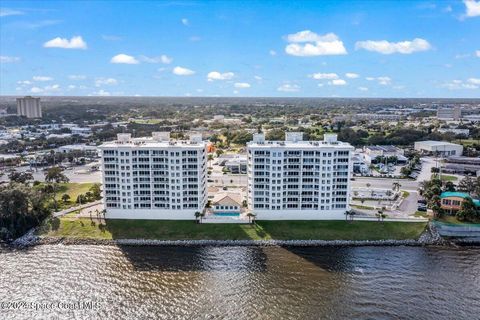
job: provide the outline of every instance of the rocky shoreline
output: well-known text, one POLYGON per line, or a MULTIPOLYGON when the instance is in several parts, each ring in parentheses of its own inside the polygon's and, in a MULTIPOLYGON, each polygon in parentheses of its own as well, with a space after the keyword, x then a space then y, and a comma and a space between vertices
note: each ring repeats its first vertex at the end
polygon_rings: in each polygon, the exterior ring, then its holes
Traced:
POLYGON ((480 245, 480 239, 456 239, 444 240, 438 233, 433 224, 429 223, 428 227, 418 240, 411 239, 403 240, 165 240, 143 239, 117 239, 113 240, 103 239, 73 238, 41 237, 35 235, 35 230, 31 230, 21 237, 17 239, 9 245, 12 248, 16 248, 20 249, 40 245, 93 245, 138 246, 180 246, 184 247, 199 246, 277 246, 290 247, 294 246, 298 247, 347 246, 407 246, 448 245, 480 245))

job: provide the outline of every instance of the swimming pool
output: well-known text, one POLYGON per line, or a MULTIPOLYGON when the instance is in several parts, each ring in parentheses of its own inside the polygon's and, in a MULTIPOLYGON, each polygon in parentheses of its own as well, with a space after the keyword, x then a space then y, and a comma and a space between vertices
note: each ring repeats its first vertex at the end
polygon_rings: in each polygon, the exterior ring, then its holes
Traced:
POLYGON ((241 214, 237 212, 217 212, 213 214, 217 216, 232 217, 237 217, 241 214))

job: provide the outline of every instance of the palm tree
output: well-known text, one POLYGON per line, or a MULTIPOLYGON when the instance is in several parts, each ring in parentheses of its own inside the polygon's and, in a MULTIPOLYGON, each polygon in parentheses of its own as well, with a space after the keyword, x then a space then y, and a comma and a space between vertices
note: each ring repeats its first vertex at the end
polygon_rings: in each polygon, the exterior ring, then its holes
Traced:
POLYGON ((392 185, 392 189, 393 191, 397 191, 397 193, 400 189, 401 185, 399 182, 395 181, 392 185))
POLYGON ((199 219, 201 215, 202 214, 198 211, 197 211, 194 213, 195 217, 195 222, 198 223, 199 223, 199 219))

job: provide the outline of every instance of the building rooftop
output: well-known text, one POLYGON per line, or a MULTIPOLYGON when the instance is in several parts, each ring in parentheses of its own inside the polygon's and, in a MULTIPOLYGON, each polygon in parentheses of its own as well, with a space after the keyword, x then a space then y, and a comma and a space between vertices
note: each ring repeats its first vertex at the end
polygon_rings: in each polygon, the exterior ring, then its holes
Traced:
POLYGON ((425 141, 419 141, 416 143, 421 143, 430 146, 439 146, 446 145, 457 146, 461 146, 458 144, 456 144, 445 141, 437 141, 427 140, 425 141))
POLYGON ((315 149, 320 147, 331 148, 339 148, 343 149, 348 148, 354 151, 354 147, 349 144, 349 143, 337 141, 337 134, 324 134, 324 141, 307 141, 303 140, 303 133, 299 132, 287 132, 286 134, 285 141, 271 141, 265 140, 264 134, 254 134, 253 141, 247 143, 247 146, 251 148, 267 148, 265 147, 277 148, 288 147, 292 148, 296 147, 304 149, 309 148, 315 149))
POLYGON ((100 146, 101 149, 108 148, 128 147, 131 148, 164 148, 168 147, 195 148, 205 148, 206 142, 202 140, 201 135, 194 135, 190 136, 190 140, 171 140, 168 132, 153 132, 151 137, 136 138, 132 138, 130 134, 123 133, 117 135, 117 140, 105 143, 100 146))
POLYGON ((473 202, 475 206, 480 207, 480 200, 476 199, 473 199, 468 193, 460 192, 442 192, 440 196, 440 198, 457 197, 465 199, 469 198, 472 199, 473 202))

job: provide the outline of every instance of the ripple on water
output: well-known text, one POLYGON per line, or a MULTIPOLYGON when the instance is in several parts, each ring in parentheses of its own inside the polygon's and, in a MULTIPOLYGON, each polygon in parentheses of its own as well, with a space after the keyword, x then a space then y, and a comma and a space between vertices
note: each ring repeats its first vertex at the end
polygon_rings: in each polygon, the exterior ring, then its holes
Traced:
POLYGON ((183 319, 207 318, 218 319, 340 319, 344 318, 397 319, 475 319, 480 309, 480 248, 363 247, 321 248, 237 247, 138 247, 48 245, 35 247, 25 251, 0 251, 0 301, 50 302, 55 301, 98 301, 102 307, 95 313, 60 310, 47 311, 9 310, 5 313, 7 319, 20 319, 31 318, 88 319, 94 316, 121 319, 170 318, 183 319))

